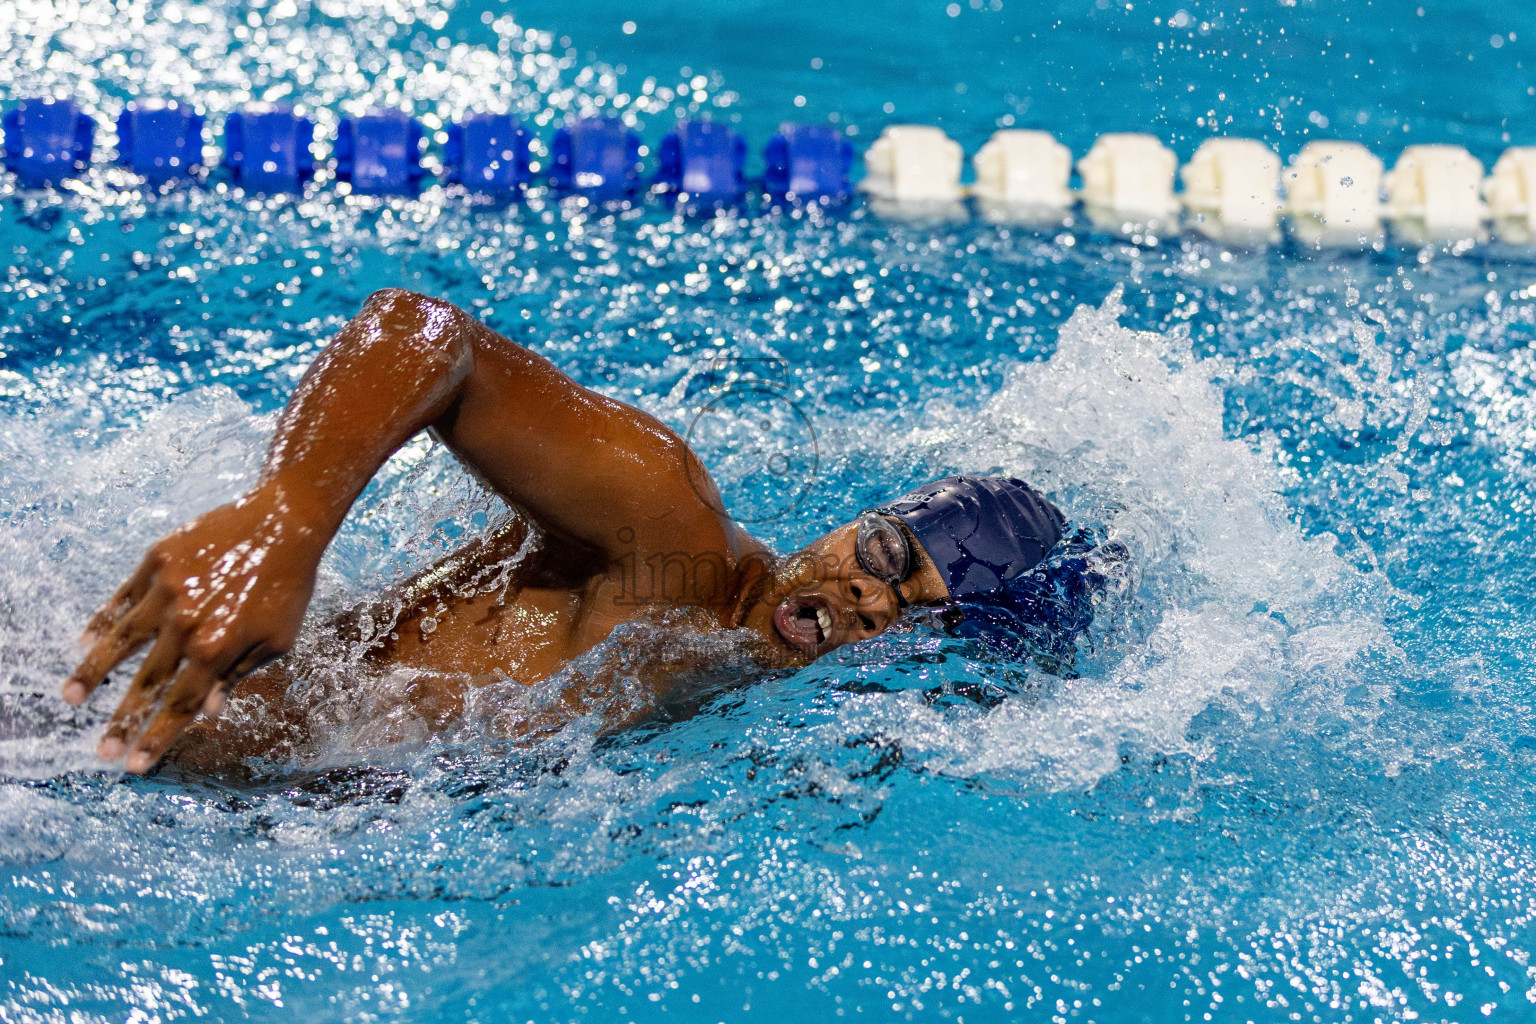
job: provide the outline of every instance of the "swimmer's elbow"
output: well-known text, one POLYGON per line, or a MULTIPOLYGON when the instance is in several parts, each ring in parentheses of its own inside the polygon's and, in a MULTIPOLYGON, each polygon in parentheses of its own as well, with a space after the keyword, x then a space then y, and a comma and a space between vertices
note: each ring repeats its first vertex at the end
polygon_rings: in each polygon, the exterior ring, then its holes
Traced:
POLYGON ((407 347, 417 358, 444 363, 450 367, 461 364, 470 357, 469 332, 475 322, 463 311, 450 302, 398 287, 388 287, 372 292, 354 322, 361 322, 365 337, 392 339, 397 346, 407 347))
POLYGON ((391 286, 377 290, 370 294, 363 306, 360 317, 407 323, 417 326, 423 326, 432 321, 456 321, 465 315, 462 310, 447 301, 422 294, 404 288, 391 286))
POLYGON ((401 305, 410 306, 439 303, 446 306, 441 300, 398 286, 390 286, 375 290, 368 297, 364 304, 364 309, 375 308, 393 309, 401 305))

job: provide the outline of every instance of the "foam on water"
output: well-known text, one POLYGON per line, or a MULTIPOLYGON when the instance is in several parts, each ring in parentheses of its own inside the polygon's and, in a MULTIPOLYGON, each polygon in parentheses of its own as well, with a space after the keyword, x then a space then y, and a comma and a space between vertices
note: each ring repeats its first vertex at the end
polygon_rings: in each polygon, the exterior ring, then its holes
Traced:
MULTIPOLYGON (((979 720, 954 722, 917 700, 905 701, 897 717, 852 703, 844 711, 861 728, 886 728, 937 766, 962 773, 1020 771, 1034 784, 1085 788, 1118 768, 1128 747, 1199 756, 1202 746, 1187 739, 1190 722, 1213 701, 1266 705, 1274 693, 1310 671, 1337 680, 1365 651, 1391 649, 1377 587, 1334 554, 1331 536, 1304 539, 1282 497, 1283 475, 1270 450, 1224 436, 1224 394, 1211 378, 1228 367, 1196 358, 1183 331, 1165 335, 1122 327, 1119 290, 1098 309, 1081 307, 1065 325, 1049 360, 1014 366, 978 413, 957 413, 940 400, 921 419, 928 424, 880 458, 898 461, 937 457, 941 470, 1008 472, 1048 487, 1075 520, 1106 523, 1109 538, 1130 548, 1137 584, 1126 608, 1100 608, 1100 618, 1113 618, 1115 638, 1081 677, 1052 686, 1049 700, 1010 703, 979 720)), ((883 432, 870 429, 859 440, 872 447, 883 432)))

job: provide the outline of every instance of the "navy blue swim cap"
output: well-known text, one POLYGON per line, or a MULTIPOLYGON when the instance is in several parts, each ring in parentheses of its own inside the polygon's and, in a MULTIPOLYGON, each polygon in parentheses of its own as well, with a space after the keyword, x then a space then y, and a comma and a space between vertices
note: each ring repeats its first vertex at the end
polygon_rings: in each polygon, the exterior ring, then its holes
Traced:
POLYGON ((1005 477, 956 476, 944 478, 872 510, 903 522, 929 555, 955 599, 999 590, 1005 583, 1038 565, 1059 540, 1066 519, 1056 507, 1020 480, 1005 477))

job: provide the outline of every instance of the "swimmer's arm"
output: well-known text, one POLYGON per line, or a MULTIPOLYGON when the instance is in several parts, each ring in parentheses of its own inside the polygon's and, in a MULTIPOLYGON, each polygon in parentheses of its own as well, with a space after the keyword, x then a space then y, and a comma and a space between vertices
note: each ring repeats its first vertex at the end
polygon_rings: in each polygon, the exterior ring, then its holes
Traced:
POLYGON ((543 357, 497 333, 449 303, 395 288, 376 293, 309 370, 284 412, 265 467, 261 488, 302 510, 316 531, 330 538, 379 466, 409 438, 427 427, 487 482, 543 526, 613 557, 633 552, 718 550, 721 535, 732 529, 711 478, 684 440, 645 412, 581 387, 543 357))
POLYGON ((90 650, 63 687, 64 699, 80 705, 114 667, 154 640, 97 747, 105 761, 125 755, 128 771, 147 771, 200 711, 216 715, 232 682, 291 648, 310 600, 320 559, 354 500, 383 461, 408 438, 445 412, 474 365, 461 313, 446 304, 417 301, 401 291, 374 296, 313 363, 282 414, 257 485, 243 497, 195 518, 152 546, 134 574, 91 621, 82 640, 90 650))
POLYGON ((130 772, 151 767, 199 711, 216 714, 232 681, 291 648, 312 593, 320 557, 359 494, 385 460, 409 438, 429 426, 486 480, 544 524, 615 558, 621 545, 643 559, 653 552, 726 553, 736 541, 707 474, 677 435, 644 413, 581 388, 542 358, 483 326, 448 303, 392 288, 376 294, 311 366, 282 415, 257 486, 241 499, 200 516, 153 546, 138 569, 91 622, 84 639, 91 650, 63 687, 66 700, 80 704, 111 670, 153 639, 154 644, 109 724, 98 751, 108 761, 127 753, 130 772))

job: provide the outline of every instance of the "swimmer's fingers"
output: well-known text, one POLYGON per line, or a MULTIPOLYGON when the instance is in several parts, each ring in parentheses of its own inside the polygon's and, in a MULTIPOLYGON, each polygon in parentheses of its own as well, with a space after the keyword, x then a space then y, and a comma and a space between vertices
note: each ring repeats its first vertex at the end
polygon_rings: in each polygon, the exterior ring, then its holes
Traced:
POLYGON ((188 660, 166 692, 158 711, 134 744, 125 761, 125 769, 132 773, 142 773, 150 769, 165 753, 191 722, 221 681, 214 668, 206 663, 188 660))
POLYGON ((146 556, 132 576, 92 615, 79 641, 83 647, 94 647, 122 617, 129 613, 145 597, 157 566, 156 560, 146 556))
POLYGON ((259 642, 249 648, 230 671, 217 680, 204 699, 201 710, 204 715, 211 718, 216 717, 222 712, 229 692, 238 681, 281 655, 280 651, 265 642, 259 642))
POLYGON ((231 656, 218 651, 219 645, 201 644, 186 631, 166 632, 151 650, 107 728, 97 751, 102 759, 111 761, 126 754, 125 770, 138 774, 148 770, 159 760, 201 710, 212 717, 222 710, 224 699, 236 679, 276 655, 264 641, 242 647, 231 645, 237 653, 231 656))
POLYGON ((131 739, 137 735, 156 707, 164 690, 182 662, 182 649, 185 633, 162 632, 129 685, 107 726, 98 745, 97 754, 103 760, 112 761, 122 757, 131 739))
POLYGON ((70 704, 82 704, 110 671, 141 648, 157 631, 160 609, 165 602, 146 598, 121 617, 99 638, 64 684, 62 695, 70 704))

